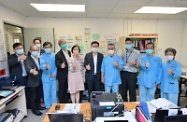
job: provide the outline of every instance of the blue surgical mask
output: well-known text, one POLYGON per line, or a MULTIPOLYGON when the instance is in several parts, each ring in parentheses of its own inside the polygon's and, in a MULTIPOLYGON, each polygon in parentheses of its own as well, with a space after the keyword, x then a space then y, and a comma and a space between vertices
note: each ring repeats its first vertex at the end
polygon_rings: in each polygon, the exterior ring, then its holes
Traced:
POLYGON ((16 52, 18 55, 23 54, 24 53, 23 49, 17 49, 16 52))
POLYGON ((67 44, 63 44, 62 46, 61 44, 61 49, 66 49, 67 48, 67 44))
POLYGON ((41 44, 34 44, 39 48, 40 48, 41 44))
POLYGON ((127 50, 131 49, 132 48, 132 44, 126 44, 125 46, 127 50))
POLYGON ((32 50, 31 55, 35 57, 39 56, 39 52, 37 51, 33 51, 32 50))
POLYGON ((150 55, 151 54, 153 54, 153 49, 146 49, 146 53, 150 55))
POLYGON ((47 53, 51 53, 51 48, 46 48, 43 50, 47 53))

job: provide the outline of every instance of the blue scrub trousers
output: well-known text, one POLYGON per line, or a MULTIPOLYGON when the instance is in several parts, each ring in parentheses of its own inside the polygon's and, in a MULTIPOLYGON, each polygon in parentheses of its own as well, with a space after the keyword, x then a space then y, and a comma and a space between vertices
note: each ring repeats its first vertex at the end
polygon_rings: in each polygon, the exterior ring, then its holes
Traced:
POLYGON ((161 98, 164 98, 168 100, 177 105, 178 105, 178 94, 179 96, 178 92, 177 94, 170 93, 172 94, 168 93, 161 92, 161 98))
POLYGON ((112 88, 112 93, 118 93, 119 87, 119 85, 107 86, 105 84, 105 93, 110 93, 110 92, 112 88))
POLYGON ((139 85, 139 96, 140 102, 144 102, 153 100, 154 98, 155 93, 156 89, 156 86, 152 88, 147 88, 143 86, 139 85))
POLYGON ((56 79, 52 80, 49 80, 49 82, 43 82, 43 86, 44 96, 44 101, 46 108, 50 108, 52 104, 57 103, 56 88, 56 79))

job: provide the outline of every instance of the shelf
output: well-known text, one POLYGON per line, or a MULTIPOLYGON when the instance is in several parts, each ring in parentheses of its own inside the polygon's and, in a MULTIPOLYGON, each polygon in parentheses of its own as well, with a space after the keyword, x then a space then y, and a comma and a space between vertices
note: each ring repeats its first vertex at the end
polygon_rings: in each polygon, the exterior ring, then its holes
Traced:
POLYGON ((133 34, 127 37, 123 36, 118 39, 122 42, 123 42, 124 45, 125 43, 125 39, 128 38, 132 39, 133 41, 134 48, 139 51, 139 52, 143 54, 143 53, 147 52, 145 51, 146 45, 146 44, 150 42, 154 43, 155 47, 155 51, 154 49, 155 54, 157 54, 157 49, 158 35, 156 34, 133 34), (143 35, 145 36, 142 36, 143 35), (153 36, 154 35, 156 36, 153 36))
POLYGON ((144 37, 138 36, 130 36, 126 38, 134 38, 139 39, 137 38, 142 39, 146 38, 144 39, 148 38, 146 39, 157 38, 159 37, 155 36, 142 36, 144 37))
POLYGON ((26 102, 24 88, 25 87, 21 86, 17 88, 16 88, 14 93, 5 98, 1 99, 0 102, 0 113, 2 113, 6 111, 7 110, 11 110, 17 108, 20 110, 20 111, 14 121, 15 122, 19 122, 26 116, 27 116, 26 102))
POLYGON ((14 122, 19 122, 23 119, 25 115, 24 116, 23 112, 20 111, 17 116, 14 120, 14 122))

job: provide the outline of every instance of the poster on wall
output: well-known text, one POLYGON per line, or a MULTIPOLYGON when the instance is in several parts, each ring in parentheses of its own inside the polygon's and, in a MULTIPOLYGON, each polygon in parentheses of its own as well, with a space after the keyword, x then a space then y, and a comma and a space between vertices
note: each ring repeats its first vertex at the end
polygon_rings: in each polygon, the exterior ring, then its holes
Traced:
POLYGON ((0 77, 4 76, 5 74, 6 76, 6 70, 7 68, 6 69, 7 65, 5 52, 4 48, 5 50, 3 42, 1 40, 0 45, 0 77))
POLYGON ((75 38, 75 42, 76 44, 83 43, 82 36, 78 35, 76 35, 75 38))
POLYGON ((100 34, 92 34, 92 38, 95 42, 96 41, 100 42, 100 34))
POLYGON ((81 50, 80 55, 81 56, 83 57, 85 53, 85 51, 84 44, 85 44, 83 40, 81 35, 76 35, 75 38, 75 44, 79 46, 81 50))
POLYGON ((0 29, 0 42, 3 42, 2 37, 2 33, 0 29))
POLYGON ((69 34, 67 37, 66 42, 68 51, 69 50, 71 50, 72 46, 73 48, 74 42, 74 37, 73 36, 69 34))
POLYGON ((107 52, 107 44, 106 40, 101 40, 100 43, 100 47, 99 52, 103 54, 104 55, 108 54, 107 53, 106 50, 107 52))
POLYGON ((91 51, 90 47, 91 41, 91 28, 84 28, 84 34, 85 48, 84 46, 85 52, 90 52, 91 51))
POLYGON ((6 61, 6 58, 4 49, 4 45, 1 41, 0 44, 0 62, 6 61))

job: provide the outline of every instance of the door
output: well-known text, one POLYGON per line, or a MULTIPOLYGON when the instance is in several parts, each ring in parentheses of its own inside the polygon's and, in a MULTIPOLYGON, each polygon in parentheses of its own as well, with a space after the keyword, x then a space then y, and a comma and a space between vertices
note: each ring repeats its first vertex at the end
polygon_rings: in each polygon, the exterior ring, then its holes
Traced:
POLYGON ((53 47, 52 46, 53 53, 55 48, 54 37, 54 28, 25 28, 23 29, 24 35, 24 41, 26 43, 24 43, 26 55, 27 53, 30 49, 30 46, 33 45, 33 39, 37 38, 41 38, 42 43, 41 44, 42 49, 43 47, 43 43, 47 41, 52 43, 53 47))

